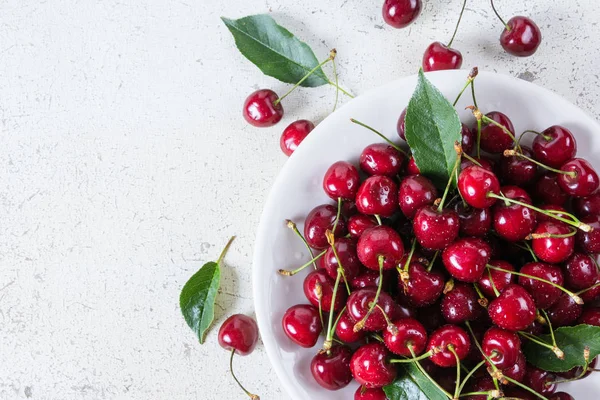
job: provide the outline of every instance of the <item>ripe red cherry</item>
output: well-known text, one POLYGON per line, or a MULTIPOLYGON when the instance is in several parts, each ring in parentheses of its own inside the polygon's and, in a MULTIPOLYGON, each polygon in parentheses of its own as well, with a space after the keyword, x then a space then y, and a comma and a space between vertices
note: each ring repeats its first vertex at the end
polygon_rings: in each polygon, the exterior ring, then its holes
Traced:
POLYGON ((396 184, 391 178, 384 176, 371 176, 365 180, 359 188, 356 198, 356 205, 359 212, 363 214, 372 215, 379 215, 383 217, 388 217, 394 214, 398 208, 398 188, 396 184))
POLYGON ((577 290, 582 290, 591 287, 598 279, 600 275, 598 268, 590 255, 579 253, 575 253, 567 260, 564 266, 565 276, 565 280, 568 287, 577 290))
POLYGON ((592 215, 594 216, 589 216, 582 219, 582 221, 592 227, 592 231, 586 232, 579 230, 576 235, 576 240, 578 245, 584 252, 592 254, 593 253, 600 253, 600 215, 592 215))
MULTIPOLYGON (((397 132, 401 139, 405 140, 406 142, 405 131, 405 121, 407 109, 406 106, 402 111, 399 118, 397 122, 397 132)), ((410 159, 414 161, 411 156, 411 158, 410 159)))
POLYGON ((348 231, 351 237, 355 239, 359 238, 365 230, 379 225, 374 217, 361 214, 355 214, 348 219, 347 223, 348 231))
POLYGON ((257 343, 259 335, 258 327, 255 321, 251 318, 242 314, 235 314, 226 319, 221 326, 218 333, 218 341, 221 347, 230 351, 235 350, 236 354, 244 356, 248 355, 252 353, 257 343))
POLYGON ((594 169, 588 161, 580 158, 575 158, 563 164, 563 165, 560 169, 567 172, 574 173, 574 176, 566 174, 558 174, 558 184, 563 191, 571 196, 580 197, 588 196, 596 192, 600 185, 600 179, 594 169))
MULTIPOLYGON (((326 230, 332 230, 337 216, 337 208, 331 205, 324 204, 316 207, 310 212, 306 218, 304 226, 304 235, 306 240, 311 247, 319 250, 327 248, 328 246, 326 235, 326 230)), ((345 235, 346 231, 346 224, 344 219, 341 217, 335 229, 334 234, 336 238, 345 235)))
POLYGON ((284 314, 282 321, 283 330, 291 340, 302 347, 309 348, 313 347, 318 340, 322 330, 322 326, 318 309, 311 305, 300 304, 290 307, 284 314))
POLYGON ((403 154, 389 144, 383 143, 377 143, 367 146, 360 155, 359 162, 360 168, 369 175, 381 175, 393 177, 399 174, 402 168, 405 158, 403 154))
POLYGON ((461 134, 462 137, 461 142, 463 152, 469 154, 473 150, 475 143, 476 137, 476 133, 467 126, 466 124, 462 123, 462 127, 461 134))
POLYGON ((479 238, 463 238, 457 240, 448 246, 443 252, 442 259, 447 271, 456 279, 466 282, 475 282, 480 279, 491 256, 491 248, 485 241, 479 238))
POLYGON ((398 265, 404 254, 404 245, 398 233, 391 228, 386 226, 376 226, 365 231, 359 239, 357 247, 358 258, 367 268, 379 271, 379 257, 384 256, 383 269, 387 270, 394 269, 398 265))
MULTIPOLYGON (((480 289, 485 296, 492 298, 496 297, 494 290, 494 286, 501 294, 513 281, 513 275, 508 272, 501 271, 493 269, 488 269, 477 282, 480 289)), ((500 260, 491 260, 488 264, 504 270, 515 271, 514 267, 508 262, 500 260)))
POLYGON ((494 300, 489 304, 488 311, 491 319, 494 324, 501 328, 512 331, 523 330, 533 323, 536 317, 536 309, 534 301, 530 294, 522 287, 515 284, 511 284, 501 293, 499 297, 494 300))
POLYGON ((415 319, 411 318, 406 318, 392 322, 396 329, 394 333, 389 329, 386 329, 383 333, 384 344, 394 354, 407 357, 412 357, 410 348, 416 356, 422 353, 427 343, 427 334, 423 325, 415 319))
MULTIPOLYGON (((542 237, 533 239, 531 245, 534 252, 540 260, 554 264, 561 263, 571 256, 574 250, 575 235, 566 237, 542 237)), ((540 223, 532 234, 539 235, 549 234, 552 235, 565 235, 573 233, 573 229, 561 222, 557 221, 546 221, 540 223)))
POLYGON ((514 16, 506 23, 510 29, 505 28, 502 33, 500 39, 500 43, 506 52, 515 56, 524 57, 534 54, 542 41, 542 36, 539 27, 529 18, 522 16, 514 16))
POLYGON ((544 130, 541 134, 536 136, 532 144, 533 157, 538 161, 553 168, 560 168, 566 162, 574 158, 577 151, 577 146, 576 141, 572 133, 567 129, 558 125, 554 125, 544 130))
POLYGON ((290 156, 297 148, 300 144, 310 132, 314 129, 314 125, 311 121, 305 120, 297 120, 286 127, 283 132, 280 139, 280 145, 281 149, 285 155, 290 156))
POLYGON ((422 0, 385 0, 382 9, 382 14, 384 19, 387 24, 395 28, 403 28, 409 25, 417 18, 421 11, 422 7, 422 0))
POLYGON ((491 207, 496 202, 496 198, 487 197, 488 192, 498 194, 500 190, 500 185, 498 179, 494 173, 477 165, 473 165, 463 169, 459 175, 458 182, 458 188, 462 197, 466 203, 473 207, 482 209, 491 207))
POLYGON ((366 388, 359 386, 356 391, 354 396, 354 400, 388 400, 386 395, 382 388, 366 388))
POLYGON ((478 302, 478 296, 472 285, 456 282, 452 290, 447 293, 442 299, 441 306, 442 315, 447 322, 453 324, 461 324, 467 321, 472 321, 477 319, 482 313, 482 308, 478 302))
POLYGON ((388 362, 389 354, 385 346, 381 343, 371 343, 362 346, 355 352, 351 359, 350 368, 354 379, 360 384, 368 388, 377 388, 385 386, 393 382, 396 377, 397 371, 395 366, 388 362))
POLYGON ((456 69, 460 69, 463 59, 461 52, 455 49, 451 48, 440 42, 436 41, 429 45, 425 51, 423 57, 422 67, 425 72, 443 70, 456 69))
POLYGON ((591 215, 596 215, 600 214, 600 193, 596 193, 589 196, 580 198, 574 198, 572 203, 573 209, 578 217, 582 218, 591 215))
MULTIPOLYGON (((334 280, 323 270, 319 269, 308 274, 305 279, 303 285, 304 294, 313 306, 318 307, 320 302, 322 309, 327 311, 330 310, 333 297, 334 280), (321 292, 321 298, 319 295, 321 292)), ((345 305, 347 294, 345 290, 338 290, 335 298, 334 311, 340 310, 345 305)))
POLYGON ((311 362, 311 373, 319 385, 329 390, 338 390, 348 385, 352 380, 352 375, 350 369, 350 362, 352 355, 352 350, 346 346, 334 346, 328 351, 316 353, 311 362))
POLYGON ((594 283, 593 287, 591 286, 583 293, 582 293, 580 297, 582 298, 585 303, 590 303, 596 301, 599 297, 600 299, 600 285, 599 286, 595 286, 596 284, 600 284, 600 279, 599 277, 594 283))
POLYGON ((582 306, 578 304, 567 293, 563 293, 555 303, 547 311, 548 316, 554 328, 573 324, 580 316, 582 312, 582 306))
MULTIPOLYGON (((502 370, 502 373, 506 376, 518 382, 522 382, 524 380, 527 368, 525 356, 521 353, 520 353, 515 364, 511 367, 502 370)), ((530 399, 527 397, 519 397, 517 398, 530 399)), ((509 382, 509 385, 513 385, 513 384, 509 382)), ((534 397, 532 400, 536 400, 534 397)))
POLYGON ((527 366, 527 370, 524 382, 527 386, 536 391, 536 392, 545 396, 552 394, 556 391, 557 385, 555 382, 557 380, 557 376, 551 372, 545 371, 528 364, 527 366))
POLYGON ((482 149, 487 152, 493 154, 497 154, 501 153, 505 150, 512 148, 514 141, 515 131, 512 123, 506 115, 497 111, 493 111, 486 114, 486 116, 503 126, 512 134, 512 137, 497 125, 490 123, 485 123, 482 125, 480 143, 482 149))
POLYGON ((585 309, 584 310, 578 320, 578 324, 586 324, 600 327, 600 308, 596 307, 595 307, 585 309))
POLYGON ((533 188, 533 195, 537 202, 548 204, 563 206, 569 197, 560 187, 558 184, 558 178, 556 173, 546 173, 538 179, 533 188))
MULTIPOLYGON (((518 204, 510 203, 508 205, 503 201, 499 201, 494 205, 493 214, 493 226, 499 236, 510 242, 516 242, 524 239, 532 232, 536 225, 536 213, 527 207, 518 204)), ((504 186, 501 190, 505 197, 522 202, 522 203, 531 204, 531 199, 525 190, 515 186, 504 186)))
POLYGON ((322 260, 322 265, 330 277, 334 279, 337 277, 338 269, 339 265, 338 258, 343 268, 346 279, 350 281, 356 277, 361 271, 361 263, 358 257, 356 243, 353 239, 347 238, 340 238, 335 240, 334 246, 336 250, 337 258, 332 247, 328 248, 322 260))
POLYGON ((501 369, 510 368, 516 363, 520 354, 521 346, 519 336, 515 333, 495 327, 491 327, 485 334, 482 343, 482 348, 487 357, 488 357, 497 368, 501 369))
MULTIPOLYGON (((537 172, 537 165, 531 161, 517 156, 512 156, 508 157, 503 157, 500 162, 500 176, 504 184, 512 185, 523 186, 534 180, 537 172)), ((522 154, 528 157, 532 157, 532 152, 527 146, 521 146, 522 154)))
POLYGON ((367 332, 363 330, 356 332, 354 330, 354 326, 356 322, 348 315, 347 311, 344 311, 339 320, 336 326, 335 331, 337 337, 343 342, 348 344, 360 341, 362 339, 366 336, 367 332))
MULTIPOLYGON (((347 304, 347 310, 350 317, 356 322, 361 321, 365 316, 370 308, 370 303, 372 303, 376 296, 377 288, 368 287, 354 291, 348 298, 347 304)), ((381 310, 389 317, 393 315, 395 304, 392 298, 386 292, 381 292, 378 299, 377 304, 380 307, 375 307, 365 322, 364 329, 367 331, 379 331, 387 328, 387 321, 381 310)))
POLYGON ((444 277, 440 272, 433 270, 428 272, 424 266, 418 262, 412 262, 409 266, 409 279, 406 283, 399 280, 398 285, 399 285, 400 299, 412 307, 424 307, 435 303, 442 293, 444 286, 444 277))
POLYGON ((468 334, 460 327, 453 325, 445 325, 432 333, 429 339, 427 350, 431 351, 437 348, 442 351, 436 352, 428 358, 436 365, 443 367, 451 367, 457 365, 457 361, 453 353, 448 348, 449 345, 453 346, 454 351, 458 356, 459 360, 463 360, 469 353, 470 345, 470 340, 468 334))
POLYGON ((420 171, 415 161, 413 156, 412 155, 409 159, 408 164, 407 162, 406 173, 408 175, 415 175, 420 174, 420 171))
POLYGON ((421 175, 415 175, 404 178, 399 186, 399 192, 398 196, 400 209, 407 218, 413 218, 418 209, 424 206, 433 204, 438 195, 435 185, 427 178, 421 175))
POLYGON ((483 237, 488 233, 491 226, 492 219, 491 218, 491 213, 489 209, 479 209, 464 205, 463 202, 457 202, 454 208, 459 217, 460 223, 460 234, 467 236, 483 237))
POLYGON ((275 103, 279 98, 277 94, 273 91, 268 89, 262 89, 254 92, 247 97, 244 103, 243 110, 243 116, 247 122, 256 127, 269 127, 274 125, 282 119, 284 112, 281 102, 275 103))
POLYGON ((329 167, 324 176, 323 183, 323 189, 328 196, 334 200, 341 198, 344 200, 354 200, 360 183, 360 179, 358 171, 351 163, 344 161, 338 161, 329 167))
POLYGON ((439 211, 436 206, 426 206, 419 209, 416 213, 413 222, 413 228, 415 236, 420 245, 428 249, 436 250, 440 250, 452 243, 457 236, 459 231, 459 218, 455 211, 447 209, 439 211))

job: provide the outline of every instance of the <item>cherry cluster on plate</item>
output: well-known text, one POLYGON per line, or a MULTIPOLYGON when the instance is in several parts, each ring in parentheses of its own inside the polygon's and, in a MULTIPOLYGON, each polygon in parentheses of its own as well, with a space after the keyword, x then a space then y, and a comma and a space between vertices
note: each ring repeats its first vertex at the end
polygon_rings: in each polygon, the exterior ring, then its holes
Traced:
MULTIPOLYGON (((539 338, 559 327, 583 323, 600 326, 600 309, 587 305, 600 297, 600 276, 595 255, 600 252, 600 179, 591 164, 577 156, 576 140, 569 130, 556 124, 541 132, 524 131, 535 136, 531 146, 522 145, 508 116, 496 110, 486 114, 473 110, 481 130, 462 124, 462 143, 454 143, 457 155, 452 174, 444 189, 419 171, 414 159, 392 142, 371 144, 360 153, 359 168, 347 161, 337 161, 324 173, 323 189, 336 204, 317 205, 305 218, 303 236, 292 221, 287 222, 311 249, 314 259, 295 270, 279 270, 282 275, 291 276, 307 268, 314 268, 304 277, 303 290, 309 303, 290 306, 281 319, 286 336, 301 347, 312 348, 324 334, 324 343, 311 362, 311 371, 316 382, 328 390, 338 390, 355 379, 360 385, 354 399, 386 399, 383 387, 396 380, 398 364, 413 363, 451 398, 478 400, 504 397, 527 399, 573 399, 568 393, 555 393, 558 383, 586 377, 595 363, 563 373, 549 373, 528 363, 522 351, 523 342, 532 341, 553 351, 559 359, 565 355, 557 345, 539 338), (456 368, 472 371, 458 380, 456 368)), ((398 118, 398 136, 405 140, 405 109, 398 118)))

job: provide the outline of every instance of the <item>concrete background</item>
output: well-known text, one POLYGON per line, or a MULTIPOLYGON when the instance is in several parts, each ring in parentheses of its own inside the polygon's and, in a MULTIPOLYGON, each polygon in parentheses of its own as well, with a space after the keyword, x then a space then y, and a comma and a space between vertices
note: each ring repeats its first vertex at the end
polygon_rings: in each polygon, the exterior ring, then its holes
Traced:
MULTIPOLYGON (((256 88, 269 87, 282 94, 288 86, 264 76, 238 53, 219 16, 237 17, 269 11, 278 21, 311 45, 321 60, 333 46, 337 48, 341 84, 356 94, 417 71, 424 48, 433 40, 448 41, 462 4, 461 0, 428 0, 420 19, 407 30, 395 30, 382 23, 381 1, 342 0, 194 1, 54 1, 0 0, 0 373, 0 399, 244 399, 228 374, 228 354, 217 345, 215 328, 209 333, 206 345, 199 345, 179 314, 178 295, 183 284, 205 261, 214 260, 230 235, 238 235, 227 258, 217 308, 216 327, 232 312, 253 313, 250 276, 254 234, 266 195, 286 157, 279 151, 279 134, 286 125, 299 117, 320 121, 330 112, 334 97, 333 88, 301 89, 284 101, 286 118, 274 129, 256 129, 243 122, 240 108, 245 97, 256 88)), ((464 52, 464 64, 516 76, 549 87, 598 118, 600 46, 600 4, 594 0, 546 1, 499 0, 498 10, 508 18, 521 13, 533 17, 543 31, 544 42, 536 55, 522 60, 504 54, 497 41, 502 28, 487 3, 470 1, 454 46, 464 52)), ((236 359, 237 372, 248 387, 267 399, 286 399, 261 345, 251 357, 236 359)))

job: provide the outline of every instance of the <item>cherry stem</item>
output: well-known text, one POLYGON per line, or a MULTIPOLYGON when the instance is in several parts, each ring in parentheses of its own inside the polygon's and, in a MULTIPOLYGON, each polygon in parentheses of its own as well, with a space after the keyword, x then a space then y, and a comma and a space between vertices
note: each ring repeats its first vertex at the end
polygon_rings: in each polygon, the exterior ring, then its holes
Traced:
POLYGON ((332 57, 328 57, 328 58, 316 66, 312 69, 301 79, 290 89, 282 96, 277 99, 273 102, 273 105, 276 106, 286 97, 291 93, 307 79, 316 71, 319 69, 328 62, 332 61, 332 57))
POLYGON ((488 364, 494 372, 500 371, 499 370, 496 366, 489 358, 485 353, 483 350, 472 329, 469 321, 465 321, 465 325, 466 325, 473 338, 474 344, 475 342, 476 346, 484 358, 484 361, 487 361, 488 364))
POLYGON ((560 174, 567 175, 573 178, 577 175, 575 171, 565 171, 548 166, 534 159, 514 150, 504 150, 503 156, 507 157, 516 156, 527 160, 547 170, 560 174))
POLYGON ((488 300, 485 296, 481 291, 481 290, 477 284, 478 283, 474 283, 473 286, 473 287, 475 290, 479 297, 478 303, 479 303, 482 307, 487 308, 488 304, 488 300))
POLYGON ((436 260, 440 252, 438 249, 434 254, 428 265, 427 270, 427 272, 430 272, 433 267, 436 260))
POLYGON ((260 400, 259 396, 254 394, 253 394, 244 388, 244 387, 237 378, 234 373, 233 368, 233 360, 235 352, 235 349, 232 349, 231 352, 230 360, 229 364, 230 368, 230 372, 233 378, 241 389, 243 390, 248 397, 253 400, 260 400))
POLYGON ((457 364, 456 379, 454 396, 453 399, 455 399, 459 397, 460 382, 460 378, 461 370, 460 365, 461 365, 459 356, 458 355, 454 349, 454 345, 448 345, 447 348, 455 357, 457 364))
POLYGON ((497 288, 495 284, 494 280, 492 276, 491 270, 488 269, 488 276, 494 292, 497 298, 500 294, 500 293, 497 288))
MULTIPOLYGON (((452 106, 456 106, 457 103, 466 89, 471 85, 475 78, 478 74, 478 69, 477 67, 473 67, 470 72, 468 76, 467 80, 461 91, 458 94, 452 106)), ((448 47, 450 47, 450 44, 448 44, 448 47)), ((463 11, 464 9, 464 4, 463 6, 463 11)), ((461 17, 462 15, 462 10, 461 12, 461 17)), ((465 0, 465 4, 466 4, 466 0, 465 0)))
MULTIPOLYGON (((335 233, 338 223, 340 219, 341 213, 342 203, 342 199, 340 196, 337 200, 337 210, 336 219, 333 226, 332 230, 333 235, 335 235, 335 233)), ((330 242, 331 246, 333 246, 332 242, 331 244, 330 242)))
POLYGON ((368 125, 353 118, 350 119, 351 122, 361 126, 371 131, 376 134, 389 144, 389 145, 406 156, 408 156, 406 152, 380 132, 368 125))
POLYGON ((519 334, 531 341, 543 347, 547 348, 551 350, 556 354, 555 349, 559 349, 557 347, 547 343, 543 341, 539 338, 527 332, 523 331, 518 331, 519 334))
POLYGON ((527 250, 531 253, 532 257, 535 262, 538 262, 538 259, 535 253, 528 242, 525 241, 524 243, 527 250))
POLYGON ((338 272, 341 273, 343 281, 344 281, 345 285, 348 295, 352 294, 351 293, 351 290, 345 274, 345 271, 342 264, 340 259, 337 253, 337 251, 334 245, 331 246, 335 257, 338 264, 338 272))
MULTIPOLYGON (((294 270, 286 270, 282 269, 278 270, 278 273, 285 276, 292 276, 300 272, 307 267, 326 254, 326 250, 324 250, 312 259, 298 268, 294 270)), ((316 264, 315 267, 316 269, 316 264)))
POLYGON ((346 304, 339 313, 334 323, 332 329, 334 333, 336 329, 342 316, 346 310, 347 308, 346 304))
POLYGON ((458 396, 455 397, 462 397, 461 394, 464 387, 468 381, 476 371, 484 365, 486 361, 484 360, 479 363, 466 375, 461 383, 461 384, 458 391, 458 396))
POLYGON ((498 195, 492 192, 488 192, 486 196, 502 200, 506 203, 511 203, 520 205, 538 212, 547 216, 553 218, 570 225, 582 230, 585 232, 590 232, 593 228, 589 225, 581 222, 574 216, 564 212, 560 213, 567 215, 573 219, 567 219, 547 211, 534 206, 533 205, 516 200, 508 198, 504 196, 498 195))
POLYGON ((552 139, 553 138, 549 136, 537 131, 533 130, 524 130, 519 137, 518 141, 520 144, 520 142, 525 134, 529 133, 533 133, 539 136, 541 136, 547 141, 551 141, 552 139))
POLYGON ((418 361, 430 357, 433 353, 433 351, 429 351, 417 357, 402 359, 392 359, 388 362, 393 363, 410 363, 418 361))
POLYGON ((315 290, 317 295, 318 303, 318 308, 320 319, 320 320, 322 327, 325 327, 324 323, 322 307, 322 286, 318 280, 315 284, 315 290))
POLYGON ((560 360, 564 359, 564 353, 558 348, 554 332, 551 321, 545 310, 541 309, 540 309, 546 321, 549 328, 553 346, 553 351, 560 360))
POLYGON ((465 153, 463 153, 462 156, 463 156, 468 160, 472 162, 474 164, 480 167, 482 167, 481 163, 479 161, 465 153))
POLYGON ((294 233, 301 239, 308 251, 310 256, 313 258, 312 262, 315 270, 319 268, 317 267, 316 263, 316 259, 312 250, 312 249, 302 234, 298 229, 296 224, 292 221, 288 219, 286 222, 287 227, 293 230, 294 233))
POLYGON ((491 6, 495 14, 505 27, 509 32, 511 29, 506 23, 501 16, 500 16, 495 7, 494 4, 493 0, 490 0, 491 4, 491 6))
MULTIPOLYGON (((336 89, 335 100, 333 110, 332 112, 335 112, 338 103, 339 97, 340 88, 338 84, 338 77, 336 64, 335 59, 335 57, 332 58, 332 63, 333 71, 335 79, 335 85, 336 89)), ((335 52, 335 49, 331 50, 335 52)))
POLYGON ((382 288, 383 284, 383 270, 384 256, 380 255, 378 256, 379 270, 379 282, 375 297, 371 303, 369 309, 365 315, 360 321, 356 323, 353 329, 356 332, 360 331, 364 326, 368 318, 377 305, 382 288))
POLYGON ((590 287, 582 290, 576 293, 578 295, 584 294, 585 293, 590 290, 594 289, 600 286, 600 283, 596 283, 590 287))
POLYGON ((489 124, 491 123, 499 128, 511 138, 515 144, 517 144, 518 149, 522 152, 520 145, 518 145, 517 140, 512 132, 503 125, 490 118, 485 115, 481 114, 481 118, 483 122, 485 122, 489 124))
MULTIPOLYGON (((436 387, 450 399, 453 399, 452 395, 451 395, 436 382, 425 370, 420 364, 418 361, 415 361, 415 364, 421 373, 427 377, 436 387)), ((409 350, 413 358, 417 358, 412 348, 413 346, 411 345, 406 346, 409 350)))
POLYGON ((441 212, 442 211, 445 201, 449 192, 450 187, 455 178, 454 177, 455 172, 460 164, 461 157, 462 153, 462 149, 460 144, 457 140, 454 145, 457 154, 455 163, 451 172, 444 192, 441 200, 438 206, 437 212, 441 212))
POLYGON ((216 263, 219 265, 220 265, 224 258, 233 241, 235 238, 235 236, 232 236, 229 240, 220 254, 220 255, 216 263))
POLYGON ((486 264, 486 267, 496 270, 509 273, 518 276, 523 276, 523 277, 539 281, 550 285, 564 292, 572 298, 575 302, 575 303, 580 305, 583 304, 583 300, 579 296, 563 287, 555 283, 545 279, 530 275, 525 274, 518 272, 508 270, 493 266, 489 264, 486 264))
POLYGON ((536 234, 537 233, 532 233, 527 236, 526 239, 530 240, 534 239, 555 238, 566 238, 574 236, 577 232, 577 229, 572 229, 570 233, 562 234, 552 234, 548 232, 544 233, 536 234))
POLYGON ((376 214, 374 216, 378 223, 378 225, 382 226, 380 225, 382 225, 382 221, 380 216, 376 214))
POLYGON ((402 282, 404 282, 408 281, 409 277, 409 266, 412 260, 413 255, 416 247, 416 238, 413 238, 410 252, 404 265, 402 269, 398 265, 397 269, 402 282))
POLYGON ((528 391, 539 398, 543 400, 548 400, 548 398, 538 393, 534 390, 523 384, 507 376, 504 376, 503 379, 505 379, 509 382, 513 383, 514 385, 518 386, 527 391, 528 391))
POLYGON ((456 24, 454 32, 450 40, 447 45, 447 47, 451 47, 451 45, 455 37, 463 15, 467 1, 468 0, 464 0, 463 4, 459 17, 457 24, 456 24))
POLYGON ((477 122, 477 145, 476 152, 477 158, 480 158, 480 148, 481 134, 482 124, 480 119, 478 119, 477 122))
POLYGON ((323 350, 328 350, 332 347, 333 332, 332 328, 333 322, 333 316, 335 312, 335 306, 339 284, 341 279, 341 272, 338 268, 338 271, 333 290, 332 294, 330 310, 328 321, 328 325, 326 339, 323 345, 323 350))

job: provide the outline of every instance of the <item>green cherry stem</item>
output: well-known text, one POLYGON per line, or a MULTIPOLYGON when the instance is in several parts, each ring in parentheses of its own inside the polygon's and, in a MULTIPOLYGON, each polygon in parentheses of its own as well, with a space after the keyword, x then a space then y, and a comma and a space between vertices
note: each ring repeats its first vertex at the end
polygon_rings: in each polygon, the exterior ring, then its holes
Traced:
POLYGON ((492 377, 496 379, 493 375, 494 374, 498 374, 499 370, 496 366, 489 358, 485 353, 483 350, 472 329, 469 321, 465 321, 465 325, 466 325, 471 335, 476 346, 484 358, 484 361, 486 361, 493 372, 492 377))
POLYGON ((533 133, 537 135, 541 136, 547 141, 553 140, 552 139, 552 138, 537 131, 533 130, 526 130, 522 132, 517 142, 519 145, 521 141, 525 134, 529 133, 533 133))
POLYGON ((392 359, 388 362, 393 363, 411 363, 425 359, 429 357, 435 353, 433 351, 429 351, 419 356, 411 358, 399 359, 392 359))
POLYGON ((307 79, 316 71, 322 67, 322 66, 331 61, 332 61, 332 59, 331 54, 328 58, 316 66, 312 69, 301 79, 290 89, 282 96, 273 102, 274 107, 278 104, 286 97, 291 93, 307 79))
POLYGON ((413 238, 410 252, 409 253, 405 263, 403 267, 397 266, 397 269, 402 282, 407 282, 409 278, 409 266, 412 260, 413 255, 416 247, 416 238, 413 238))
POLYGON ((532 256, 533 260, 536 262, 538 262, 538 259, 535 253, 531 247, 531 245, 526 241, 524 241, 525 246, 532 256))
POLYGON ((463 156, 468 160, 472 162, 474 164, 480 167, 482 167, 481 163, 479 161, 465 153, 463 153, 462 156, 463 156))
POLYGON ((536 239, 551 238, 566 238, 574 236, 577 232, 577 229, 571 229, 571 232, 564 234, 552 234, 547 232, 545 233, 539 233, 541 234, 533 233, 529 234, 526 238, 528 240, 536 239))
POLYGON ((230 372, 233 378, 238 385, 250 399, 255 400, 260 400, 259 396, 251 393, 243 386, 236 376, 233 369, 233 360, 235 352, 235 349, 232 349, 229 362, 230 372))
POLYGON ((427 270, 427 272, 430 272, 433 267, 436 260, 440 252, 438 249, 434 254, 428 265, 427 270))
POLYGON ((493 291, 497 298, 500 294, 496 286, 490 269, 489 269, 487 270, 489 279, 492 286, 493 291))
POLYGON ((323 349, 327 351, 331 349, 332 345, 333 334, 334 332, 332 328, 333 324, 333 316, 335 313, 335 301, 341 278, 341 272, 339 269, 338 271, 336 279, 333 290, 329 316, 328 321, 328 325, 326 338, 323 345, 323 349))
MULTIPOLYGON (((324 256, 326 252, 326 250, 324 250, 312 259, 306 263, 296 269, 292 270, 286 270, 282 269, 278 270, 278 273, 285 276, 292 276, 298 273, 307 267, 312 264, 317 260, 324 256)), ((316 266, 315 264, 315 268, 316 270, 316 266)))
MULTIPOLYGON (((291 220, 287 219, 289 220, 286 220, 286 226, 291 229, 292 229, 295 234, 301 239, 305 246, 308 251, 308 252, 312 259, 311 261, 313 264, 315 270, 318 268, 316 264, 316 259, 312 250, 312 249, 302 234, 298 229, 296 224, 291 220)), ((336 221, 337 223, 337 218, 336 221)))
POLYGON ((458 94, 454 102, 453 103, 454 108, 465 91, 472 83, 475 77, 477 76, 478 72, 478 68, 474 66, 470 72, 467 79, 466 83, 458 94))
POLYGON ((503 155, 506 157, 514 156, 525 159, 545 169, 555 173, 560 174, 567 175, 573 178, 577 175, 575 171, 565 171, 558 169, 550 167, 534 159, 514 150, 509 149, 504 151, 503 155))
POLYGON ((347 308, 347 306, 344 306, 340 311, 332 327, 332 331, 335 332, 336 329, 342 316, 346 310, 347 308))
MULTIPOLYGON (((334 72, 335 82, 336 92, 334 105, 332 113, 333 112, 337 109, 336 108, 338 103, 339 97, 340 88, 338 84, 338 77, 336 64, 335 59, 333 56, 332 60, 333 74, 334 72)), ((333 51, 336 49, 332 50, 333 51)))
POLYGON ((356 332, 360 331, 364 326, 368 318, 377 305, 382 288, 383 276, 383 272, 384 256, 380 255, 378 256, 379 270, 379 284, 374 298, 370 305, 369 309, 365 315, 360 321, 356 323, 353 329, 356 332))
POLYGON ((461 370, 460 365, 461 367, 460 359, 458 355, 455 350, 453 345, 448 345, 448 349, 454 356, 456 360, 457 364, 456 379, 454 396, 453 399, 455 399, 459 397, 460 391, 461 374, 461 370))
POLYGON ((462 8, 460 12, 458 21, 455 27, 455 29, 453 34, 450 40, 447 45, 447 47, 451 47, 451 46, 456 35, 464 12, 467 1, 468 0, 464 0, 463 3, 462 8))
POLYGON ((220 254, 220 255, 216 263, 216 264, 220 265, 222 262, 226 254, 232 243, 235 238, 235 236, 232 236, 228 241, 227 243, 220 254))
MULTIPOLYGON (((423 375, 424 375, 443 393, 450 399, 452 400, 453 398, 451 394, 449 393, 438 384, 425 370, 420 364, 419 361, 415 361, 415 365, 423 375)), ((413 350, 413 346, 411 345, 406 346, 409 350, 413 358, 417 358, 413 350)))
POLYGON ((493 10, 493 11, 497 17, 502 23, 509 32, 511 29, 506 23, 503 19, 499 14, 496 9, 494 5, 494 1, 492 0, 490 0, 491 6, 493 10))
POLYGON ((548 315, 545 310, 541 309, 540 310, 544 317, 547 323, 550 332, 553 348, 552 346, 552 350, 559 359, 562 360, 564 359, 564 353, 557 345, 553 327, 550 319, 548 315))
POLYGON ((478 107, 476 99, 475 90, 475 82, 473 81, 471 85, 471 92, 474 106, 477 107, 478 107))
POLYGON ((541 340, 537 337, 533 335, 523 331, 519 331, 518 333, 522 336, 533 342, 554 352, 558 359, 564 359, 564 354, 557 346, 549 344, 541 340))
POLYGON ((453 144, 456 152, 456 160, 449 178, 444 192, 440 202, 437 209, 438 212, 441 212, 450 189, 451 185, 454 180, 454 175, 458 168, 460 164, 462 152, 462 148, 459 142, 457 141, 453 144))
POLYGON ((575 293, 578 295, 580 295, 586 293, 587 291, 592 290, 600 286, 600 283, 596 283, 590 287, 582 290, 578 292, 575 293))
POLYGON ((458 396, 459 398, 461 394, 463 389, 467 382, 472 376, 476 371, 484 365, 486 361, 484 360, 479 363, 466 375, 461 383, 461 384, 458 391, 458 396))
MULTIPOLYGON (((481 114, 481 120, 489 124, 492 124, 499 128, 505 133, 512 139, 514 143, 517 143, 517 139, 515 138, 514 134, 503 125, 490 118, 483 114, 481 114)), ((520 152, 522 153, 522 150, 520 146, 521 145, 517 146, 520 152)))
POLYGON ((397 145, 380 132, 368 125, 364 123, 353 118, 351 118, 350 121, 355 124, 359 125, 371 131, 376 134, 385 141, 391 146, 398 151, 402 153, 407 157, 407 153, 397 145))
POLYGON ((489 303, 488 299, 485 296, 481 291, 481 290, 478 284, 474 282, 473 286, 475 290, 479 297, 478 303, 483 307, 486 308, 488 307, 489 303))
POLYGON ((382 225, 382 221, 380 216, 377 214, 374 215, 374 216, 376 220, 380 226, 382 225))
MULTIPOLYGON (((337 212, 336 217, 332 230, 333 233, 335 233, 338 223, 340 219, 341 214, 342 204, 343 201, 341 197, 339 197, 337 201, 337 212)), ((333 244, 331 243, 329 244, 333 246, 333 244)))

